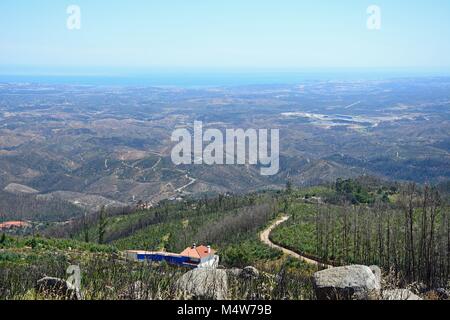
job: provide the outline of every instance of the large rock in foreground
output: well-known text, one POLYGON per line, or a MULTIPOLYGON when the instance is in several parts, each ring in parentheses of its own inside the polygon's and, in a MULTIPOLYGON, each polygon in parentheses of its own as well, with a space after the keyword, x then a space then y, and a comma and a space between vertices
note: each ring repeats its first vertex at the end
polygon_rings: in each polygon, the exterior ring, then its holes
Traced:
POLYGON ((226 270, 214 269, 194 269, 184 274, 177 282, 177 289, 182 294, 184 299, 205 300, 223 300, 227 299, 228 293, 228 279, 226 270))
POLYGON ((315 273, 313 278, 315 291, 317 299, 322 300, 360 300, 375 299, 379 297, 381 289, 380 276, 377 268, 358 265, 352 265, 350 266, 338 267, 325 270, 315 273))
POLYGON ((55 299, 70 300, 82 300, 82 296, 80 290, 70 283, 64 280, 57 278, 49 277, 45 277, 37 281, 35 288, 38 293, 44 295, 49 296, 55 299))

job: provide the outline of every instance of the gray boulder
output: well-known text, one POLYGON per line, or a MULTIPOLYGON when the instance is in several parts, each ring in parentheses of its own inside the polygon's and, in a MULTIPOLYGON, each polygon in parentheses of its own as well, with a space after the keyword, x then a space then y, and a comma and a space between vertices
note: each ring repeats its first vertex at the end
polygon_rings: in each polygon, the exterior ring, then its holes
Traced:
POLYGON ((375 275, 376 280, 380 285, 381 287, 382 277, 382 273, 381 268, 375 265, 371 265, 373 266, 369 266, 369 267, 374 275, 375 275))
POLYGON ((381 288, 381 269, 378 275, 378 269, 373 266, 371 267, 360 265, 351 265, 349 266, 331 268, 315 273, 313 279, 314 287, 317 299, 322 300, 359 300, 376 299, 379 297, 381 288))
POLYGON ((82 296, 80 290, 70 283, 65 280, 57 278, 49 277, 45 277, 37 281, 35 288, 37 293, 42 294, 46 296, 49 296, 55 299, 70 300, 82 300, 82 296))
POLYGON ((182 295, 184 299, 203 300, 225 300, 228 296, 228 279, 226 270, 214 269, 195 269, 186 273, 178 279, 176 285, 177 289, 182 295))
POLYGON ((450 292, 447 290, 443 288, 439 288, 435 290, 435 291, 438 296, 440 300, 449 300, 450 296, 450 292))
POLYGON ((246 280, 250 280, 259 278, 260 274, 260 273, 257 268, 250 266, 246 267, 242 269, 236 268, 227 269, 226 272, 227 272, 229 276, 246 280))
POLYGON ((413 293, 409 290, 405 289, 395 289, 393 290, 384 290, 382 293, 382 300, 393 300, 397 301, 408 300, 421 300, 423 299, 413 293))
POLYGON ((241 273, 241 277, 247 279, 256 279, 258 278, 260 274, 258 270, 254 267, 250 266, 248 266, 244 268, 241 273))
POLYGON ((236 268, 232 268, 230 269, 226 269, 227 272, 229 276, 238 278, 241 277, 243 270, 243 269, 236 268))

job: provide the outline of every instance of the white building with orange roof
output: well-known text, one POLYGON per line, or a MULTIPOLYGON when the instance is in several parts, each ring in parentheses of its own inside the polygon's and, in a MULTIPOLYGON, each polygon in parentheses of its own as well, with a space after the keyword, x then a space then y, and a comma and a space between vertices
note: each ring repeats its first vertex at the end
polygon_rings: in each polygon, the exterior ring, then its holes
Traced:
POLYGON ((186 249, 179 254, 166 252, 154 252, 134 250, 126 251, 127 258, 131 260, 143 262, 160 262, 164 261, 171 264, 195 268, 217 268, 219 264, 219 257, 213 249, 209 246, 197 246, 196 244, 186 249))
POLYGON ((219 263, 219 258, 217 254, 216 256, 216 251, 209 246, 197 246, 194 244, 193 246, 185 249, 180 255, 182 256, 189 257, 191 260, 198 261, 198 268, 217 268, 219 263))
POLYGON ((21 221, 7 221, 9 222, 0 223, 0 230, 7 230, 25 228, 30 228, 31 226, 31 224, 27 222, 21 221))

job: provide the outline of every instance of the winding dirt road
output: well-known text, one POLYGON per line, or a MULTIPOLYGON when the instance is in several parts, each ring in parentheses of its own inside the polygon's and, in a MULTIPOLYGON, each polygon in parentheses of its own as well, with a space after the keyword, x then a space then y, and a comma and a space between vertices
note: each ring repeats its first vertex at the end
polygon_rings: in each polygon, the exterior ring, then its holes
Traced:
POLYGON ((260 240, 267 245, 273 248, 280 250, 285 254, 305 262, 306 263, 320 267, 325 268, 333 268, 333 266, 321 263, 321 262, 305 257, 295 252, 288 249, 275 244, 270 240, 270 234, 275 228, 288 220, 290 218, 287 216, 283 216, 260 234, 260 240))
POLYGON ((190 177, 187 175, 186 174, 186 179, 187 177, 190 181, 189 183, 175 190, 176 193, 180 193, 181 192, 193 184, 196 183, 197 179, 190 177))

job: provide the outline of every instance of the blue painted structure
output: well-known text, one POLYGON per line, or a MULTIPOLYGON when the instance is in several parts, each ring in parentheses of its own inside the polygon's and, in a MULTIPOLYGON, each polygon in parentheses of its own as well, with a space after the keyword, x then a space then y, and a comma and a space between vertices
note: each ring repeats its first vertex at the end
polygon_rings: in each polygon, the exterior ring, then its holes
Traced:
POLYGON ((160 253, 138 253, 135 258, 139 261, 147 261, 160 262, 164 261, 170 264, 185 266, 194 267, 200 263, 200 260, 196 259, 193 259, 189 257, 179 255, 160 253))

